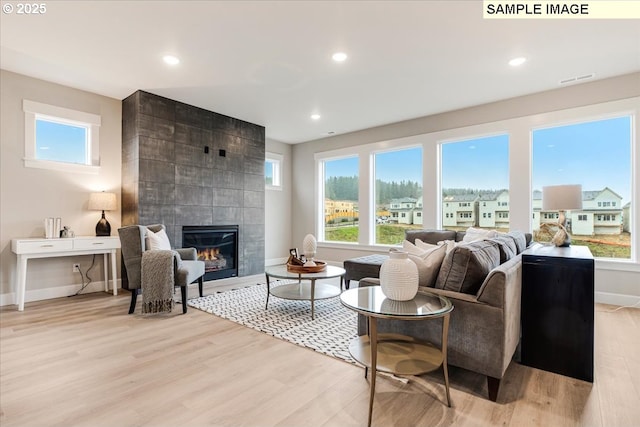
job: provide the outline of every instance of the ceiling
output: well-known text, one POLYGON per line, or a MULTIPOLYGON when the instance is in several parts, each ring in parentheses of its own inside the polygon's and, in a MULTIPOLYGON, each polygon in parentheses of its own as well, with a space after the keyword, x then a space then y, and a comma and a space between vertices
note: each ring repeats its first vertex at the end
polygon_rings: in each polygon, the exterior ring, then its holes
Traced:
POLYGON ((297 143, 372 127, 560 87, 559 80, 595 73, 593 80, 640 71, 640 27, 637 20, 565 20, 482 19, 482 1, 62 1, 48 1, 44 15, 1 14, 0 63, 3 69, 120 99, 140 89, 264 126, 268 138, 288 143, 297 143), (167 66, 161 59, 168 53, 182 60, 177 66, 167 66), (510 67, 507 61, 521 55, 528 59, 521 67, 510 67), (331 55, 339 50, 349 55, 343 63, 332 62, 331 55), (312 112, 322 115, 317 121, 310 118, 312 112))

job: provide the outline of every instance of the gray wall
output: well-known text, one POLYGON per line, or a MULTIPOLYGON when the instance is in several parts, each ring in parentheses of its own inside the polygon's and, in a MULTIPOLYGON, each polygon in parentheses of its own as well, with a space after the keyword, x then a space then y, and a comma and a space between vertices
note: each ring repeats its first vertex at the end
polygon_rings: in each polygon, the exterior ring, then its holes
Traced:
MULTIPOLYGON (((351 147, 356 151, 358 146, 416 136, 429 140, 437 132, 551 112, 640 96, 640 73, 626 75, 511 99, 369 129, 295 145, 292 148, 293 187, 292 192, 292 206, 293 218, 292 237, 294 242, 302 241, 306 233, 315 233, 315 192, 310 190, 309 178, 315 167, 314 157, 316 153, 351 147)), ((596 287, 602 297, 608 294, 640 296, 640 268, 638 264, 619 263, 615 264, 600 262, 596 264, 596 287)), ((333 245, 319 245, 318 258, 339 262, 352 257, 372 253, 373 249, 333 245)), ((436 181, 437 177, 437 166, 427 172, 430 179, 425 181, 425 228, 436 228, 437 224, 431 210, 436 209, 426 201, 437 197, 436 181)), ((530 169, 528 164, 511 164, 511 184, 517 183, 522 188, 522 176, 530 169)), ((520 152, 519 159, 528 159, 525 151, 529 150, 528 129, 523 129, 522 136, 517 139, 515 150, 520 152)), ((520 195, 512 194, 511 206, 529 212, 527 190, 520 195)), ((430 141, 427 145, 427 156, 437 157, 436 141, 430 141)), ((635 233, 634 244, 636 251, 640 250, 640 233, 635 233)), ((528 214, 518 216, 525 219, 516 224, 518 229, 526 228, 525 221, 528 214)), ((632 197, 640 201, 640 188, 637 184, 632 197)), ((638 121, 640 104, 635 113, 638 121)), ((516 215, 512 215, 512 222, 518 221, 516 215)), ((639 164, 637 151, 635 165, 639 164)), ((639 217, 637 208, 635 218, 639 217)), ((362 226, 366 219, 361 219, 362 226)))
POLYGON ((264 172, 265 150, 265 131, 264 127, 212 112, 142 91, 137 91, 123 101, 122 176, 122 225, 164 223, 173 246, 182 247, 182 225, 239 225, 239 276, 264 273, 265 243, 265 189, 264 172), (219 150, 225 150, 224 157, 219 150))

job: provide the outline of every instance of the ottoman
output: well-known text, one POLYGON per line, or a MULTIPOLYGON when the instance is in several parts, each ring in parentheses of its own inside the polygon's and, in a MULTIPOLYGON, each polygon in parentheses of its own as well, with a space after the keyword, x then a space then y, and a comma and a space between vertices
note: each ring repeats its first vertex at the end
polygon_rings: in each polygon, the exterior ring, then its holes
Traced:
POLYGON ((375 278, 379 277, 380 268, 383 262, 389 258, 388 255, 379 254, 375 254, 346 260, 343 263, 345 271, 345 283, 346 289, 349 289, 350 281, 354 280, 358 281, 363 278, 367 277, 371 277, 375 278))

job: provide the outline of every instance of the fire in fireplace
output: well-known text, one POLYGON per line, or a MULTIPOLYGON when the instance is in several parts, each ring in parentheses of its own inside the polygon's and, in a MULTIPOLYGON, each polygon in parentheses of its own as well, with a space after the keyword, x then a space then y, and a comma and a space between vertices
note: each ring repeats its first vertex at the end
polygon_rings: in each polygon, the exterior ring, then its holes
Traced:
POLYGON ((183 247, 192 247, 196 249, 198 255, 198 259, 205 262, 205 272, 204 281, 237 276, 238 272, 238 225, 226 226, 183 226, 182 230, 183 240, 183 247))

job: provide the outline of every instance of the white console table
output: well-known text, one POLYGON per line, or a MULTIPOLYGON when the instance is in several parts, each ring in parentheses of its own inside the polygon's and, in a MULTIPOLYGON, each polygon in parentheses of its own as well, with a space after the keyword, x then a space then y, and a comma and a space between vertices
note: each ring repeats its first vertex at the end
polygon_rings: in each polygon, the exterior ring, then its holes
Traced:
POLYGON ((101 237, 89 236, 83 237, 50 239, 38 238, 12 239, 11 246, 12 251, 17 255, 17 282, 16 287, 18 310, 23 312, 25 304, 27 260, 33 258, 63 257, 70 256, 104 254, 104 274, 105 292, 108 292, 108 269, 107 256, 111 254, 111 270, 113 295, 117 295, 116 272, 116 249, 120 248, 120 242, 119 237, 113 236, 101 237))

